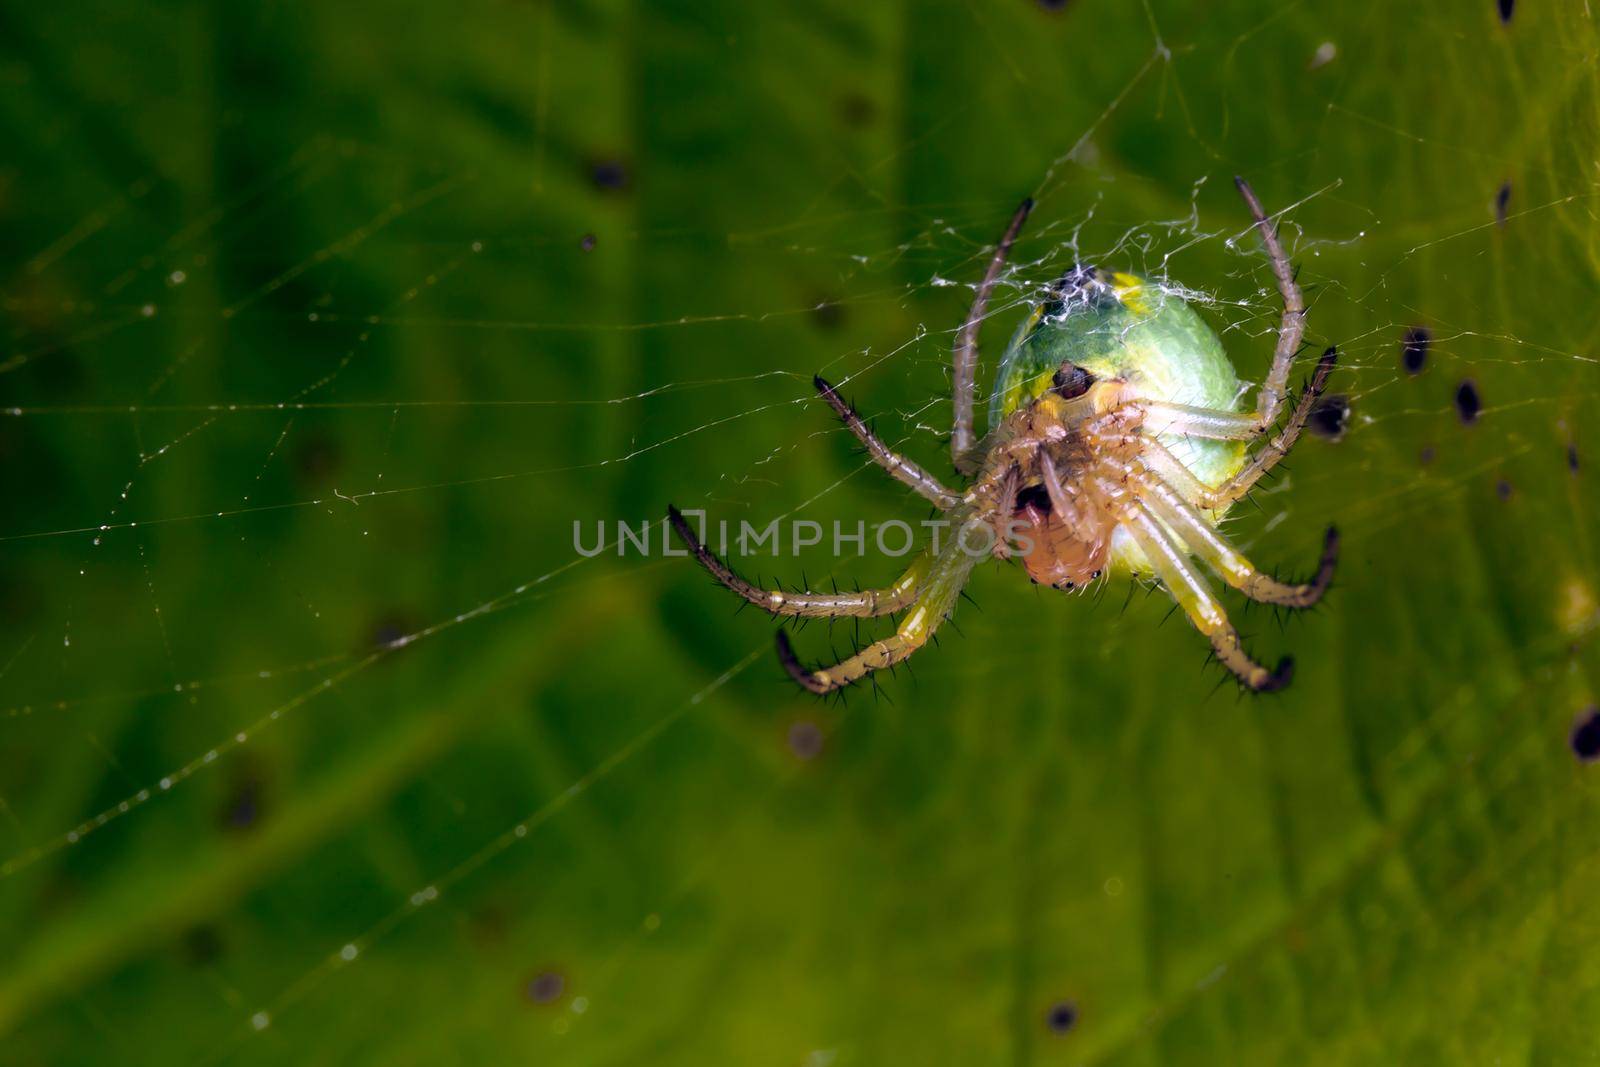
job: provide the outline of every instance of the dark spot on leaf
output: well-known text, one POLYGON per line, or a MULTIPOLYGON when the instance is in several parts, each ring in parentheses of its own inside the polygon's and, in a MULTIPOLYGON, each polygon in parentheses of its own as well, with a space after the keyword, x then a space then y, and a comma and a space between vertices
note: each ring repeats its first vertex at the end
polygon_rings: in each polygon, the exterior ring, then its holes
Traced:
POLYGON ((877 117, 877 107, 872 99, 859 92, 850 92, 841 97, 838 102, 837 109, 840 120, 847 126, 858 129, 868 127, 877 117))
POLYGON ((1502 501, 1509 501, 1514 493, 1514 488, 1508 480, 1501 478, 1496 482, 1496 495, 1502 501))
POLYGON ((197 966, 206 966, 214 963, 222 956, 224 948, 222 938, 216 927, 208 924, 201 924, 190 928, 183 936, 183 947, 184 955, 191 964, 197 966))
POLYGON ((630 176, 627 167, 620 159, 601 159, 591 162, 589 170, 590 180, 597 189, 609 192, 618 192, 626 190, 630 183, 630 176))
POLYGON ((381 616, 372 626, 371 635, 371 644, 378 648, 391 648, 400 644, 417 629, 402 611, 391 611, 381 616))
POLYGON ((341 461, 340 450, 337 441, 323 433, 314 431, 302 440, 295 453, 294 465, 305 481, 316 484, 323 484, 340 469, 341 461))
POLYGON ((1071 0, 1038 0, 1039 6, 1045 10, 1055 12, 1065 10, 1071 0))
POLYGON ((1323 396, 1313 407, 1309 417, 1308 424, 1313 433, 1328 440, 1337 441, 1342 439, 1347 428, 1351 407, 1348 397, 1341 394, 1323 396))
POLYGON ((787 737, 788 747, 794 756, 803 761, 809 761, 821 754, 824 738, 822 731, 816 723, 808 720, 801 720, 793 723, 788 730, 787 737))
POLYGON ((23 364, 22 380, 38 390, 29 394, 44 399, 65 399, 82 396, 90 379, 85 362, 67 331, 65 323, 58 324, 52 321, 34 337, 32 347, 36 350, 50 352, 49 358, 31 360, 23 364))
POLYGON ((1432 340, 1431 332, 1424 326, 1412 326, 1407 329, 1403 337, 1401 354, 1403 367, 1409 373, 1413 375, 1420 373, 1425 367, 1432 340))
POLYGON ((1078 1012, 1076 1007, 1071 1001, 1063 1001, 1050 1007, 1046 1014, 1046 1024, 1053 1033, 1064 1034, 1072 1030, 1078 1020, 1078 1012))
POLYGON ((1590 707, 1583 714, 1582 718, 1572 731, 1570 738, 1570 745, 1575 755, 1584 762, 1592 762, 1600 758, 1600 708, 1590 707))
POLYGON ((480 904, 471 911, 468 918, 469 928, 475 940, 484 945, 497 947, 505 944, 512 921, 510 910, 505 903, 498 900, 492 900, 480 904))
POLYGON ((579 247, 584 252, 590 252, 597 246, 597 238, 595 234, 591 233, 586 233, 580 238, 579 247))
POLYGON ((1455 397, 1455 405, 1462 422, 1470 425, 1476 421, 1481 411, 1481 398, 1475 383, 1469 379, 1463 381, 1458 387, 1455 397))
POLYGON ((843 323, 844 313, 842 306, 836 302, 824 299, 814 304, 811 310, 811 317, 814 324, 822 329, 831 331, 837 329, 843 323))
POLYGON ((1430 445, 1422 448, 1419 454, 1419 460, 1422 466, 1428 466, 1432 464, 1436 457, 1436 451, 1434 447, 1430 445))
POLYGON ((1574 443, 1568 443, 1566 450, 1566 460, 1569 471, 1574 474, 1578 474, 1580 463, 1577 447, 1574 443))
POLYGON ((1508 179, 1497 191, 1495 202, 1496 223, 1503 226, 1506 222, 1509 205, 1512 193, 1512 185, 1508 179))
POLYGON ((562 995, 565 987, 565 978, 557 971, 549 970, 540 973, 526 983, 524 993, 529 1000, 537 1004, 551 1004, 562 995))
POLYGON ((373 634, 373 644, 381 648, 388 648, 400 642, 406 636, 404 630, 393 622, 380 623, 373 634))
POLYGON ((8 617, 12 620, 35 620, 44 610, 48 602, 43 590, 32 575, 23 575, 15 563, 0 564, 0 604, 5 604, 8 617))
POLYGON ((1497 4, 1499 16, 1503 24, 1509 23, 1514 13, 1515 0, 1497 0, 1497 4))
POLYGON ((239 831, 251 829, 261 818, 261 801, 262 783, 255 776, 247 776, 238 782, 223 809, 222 822, 225 829, 239 831))

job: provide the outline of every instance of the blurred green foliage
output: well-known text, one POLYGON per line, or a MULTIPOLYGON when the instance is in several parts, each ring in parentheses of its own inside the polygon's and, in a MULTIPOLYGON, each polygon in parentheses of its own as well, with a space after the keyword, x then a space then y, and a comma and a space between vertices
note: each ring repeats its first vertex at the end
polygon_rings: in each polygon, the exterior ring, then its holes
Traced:
MULTIPOLYGON (((0 10, 0 309, 0 497, 0 1063, 50 1063, 1569 1063, 1593 1056, 1600 1017, 1600 769, 1574 759, 1568 731, 1594 699, 1594 554, 1597 35, 1584 3, 1341 4, 603 2, 7 4, 0 10), (1042 200, 1018 260, 1032 283, 1158 219, 1123 255, 1205 292, 1245 377, 1265 368, 1275 305, 1227 177, 1238 171, 1287 217, 1319 343, 1339 342, 1352 423, 1343 441, 1308 439, 1238 533, 1260 563, 1308 566, 1326 521, 1347 534, 1340 582, 1325 611, 1285 623, 1247 616, 1258 653, 1296 652, 1300 675, 1281 699, 1234 700, 1163 598, 1041 596, 1014 569, 982 568, 954 630, 874 699, 819 705, 783 682, 770 655, 771 629, 682 561, 574 557, 571 520, 657 518, 670 500, 730 517, 921 518, 921 506, 868 470, 809 394, 813 371, 837 378, 889 436, 941 473, 948 345, 978 263, 1021 194, 1042 200), (1434 338, 1420 374, 1402 369, 1402 337, 1420 325, 1434 338), (1468 425, 1455 400, 1470 379, 1483 411, 1468 425)), ((818 557, 761 567, 876 583, 892 566, 818 557)), ((815 626, 797 640, 819 658, 830 638, 815 626)), ((985 333, 991 359, 1013 318, 985 333)))

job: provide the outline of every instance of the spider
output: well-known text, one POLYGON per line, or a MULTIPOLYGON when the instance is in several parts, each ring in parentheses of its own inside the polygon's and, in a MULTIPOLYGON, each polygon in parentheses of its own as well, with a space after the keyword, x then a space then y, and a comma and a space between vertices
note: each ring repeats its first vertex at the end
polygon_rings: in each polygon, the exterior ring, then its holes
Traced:
POLYGON ((1242 388, 1215 332, 1182 300, 1131 274, 1075 266, 1016 330, 998 368, 986 435, 975 441, 973 407, 979 329, 993 288, 1033 204, 1021 203, 996 248, 954 346, 952 460, 967 485, 957 492, 884 444, 827 381, 815 377, 817 391, 878 465, 943 512, 952 530, 984 532, 983 551, 974 551, 975 537, 951 536, 942 547, 936 541, 888 588, 846 592, 793 592, 758 588, 704 546, 677 509, 669 506, 669 522, 700 564, 722 584, 777 617, 862 618, 904 612, 895 632, 831 666, 808 668, 797 659, 782 628, 777 635, 777 653, 788 674, 804 689, 825 695, 904 661, 924 645, 951 611, 978 560, 986 555, 1019 559, 1031 580, 1067 591, 1082 587, 1112 570, 1154 576, 1211 644, 1217 659, 1251 691, 1274 691, 1290 683, 1294 661, 1286 656, 1271 670, 1252 659, 1195 559, 1251 600, 1293 608, 1312 607, 1327 590, 1338 556, 1338 530, 1328 527, 1318 568, 1307 583, 1284 583, 1257 570, 1218 530, 1216 522, 1292 449, 1335 365, 1336 348, 1327 348, 1283 427, 1251 455, 1246 445, 1271 432, 1287 402, 1287 381, 1304 332, 1305 304, 1274 224, 1246 180, 1235 178, 1266 251, 1284 305, 1273 359, 1252 411, 1238 411, 1242 388))

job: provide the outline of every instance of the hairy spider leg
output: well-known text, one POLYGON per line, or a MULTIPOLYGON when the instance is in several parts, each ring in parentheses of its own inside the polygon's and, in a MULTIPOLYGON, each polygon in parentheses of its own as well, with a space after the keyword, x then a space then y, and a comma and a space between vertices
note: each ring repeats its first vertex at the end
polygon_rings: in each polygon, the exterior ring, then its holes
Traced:
POLYGON ((774 615, 818 618, 859 617, 876 617, 901 610, 916 600, 921 583, 933 560, 927 552, 910 566, 891 586, 879 589, 822 593, 806 591, 798 592, 764 589, 745 579, 702 543, 680 511, 669 504, 668 519, 676 533, 697 560, 714 578, 749 602, 774 615))
POLYGON ((1033 199, 1027 198, 1019 205, 994 252, 966 320, 957 335, 953 352, 953 381, 952 388, 953 422, 951 438, 951 456, 958 473, 971 475, 977 467, 974 450, 973 413, 979 332, 991 293, 1013 245, 1033 205, 1033 199))
POLYGON ((915 491, 941 509, 949 509, 961 502, 961 496, 944 487, 936 478, 914 462, 896 453, 881 441, 865 423, 853 407, 839 395, 832 385, 819 375, 814 378, 814 385, 841 421, 862 443, 871 458, 897 480, 915 491))
POLYGON ((1250 689, 1260 692, 1280 690, 1289 683, 1293 672, 1293 660, 1286 656, 1271 671, 1252 659, 1244 650, 1240 638, 1204 577, 1195 571, 1191 562, 1147 507, 1139 500, 1131 499, 1124 508, 1123 526, 1143 552, 1162 584, 1190 619, 1191 623, 1209 639, 1219 661, 1250 689))
MULTIPOLYGON (((974 566, 985 553, 974 552, 958 533, 933 557, 931 567, 912 604, 894 634, 870 644, 835 665, 822 668, 807 668, 795 655, 785 632, 779 631, 776 640, 779 659, 791 677, 804 688, 819 695, 829 693, 854 683, 872 672, 893 666, 907 659, 926 643, 951 612, 974 566)), ((956 522, 952 527, 959 532, 964 526, 956 522)))
POLYGON ((1326 532, 1322 555, 1315 576, 1308 583, 1294 584, 1284 583, 1260 572, 1177 490, 1147 473, 1133 482, 1134 492, 1156 517, 1175 534, 1192 555, 1206 563, 1229 585, 1253 600, 1300 609, 1309 608, 1322 598, 1331 580, 1338 557, 1339 538, 1336 529, 1330 526, 1326 532))
POLYGON ((1253 415, 1197 406, 1142 399, 1134 402, 1145 412, 1143 428, 1147 433, 1189 435, 1211 439, 1245 441, 1259 436, 1261 432, 1253 415))
POLYGON ((1208 502, 1202 505, 1209 508, 1221 507, 1243 498, 1261 477, 1271 470, 1293 447, 1325 389, 1337 359, 1337 347, 1329 346, 1319 360, 1309 384, 1297 403, 1289 419, 1273 438, 1251 455, 1247 464, 1227 481, 1208 493, 1208 502))
POLYGON ((1302 295, 1295 279, 1293 267, 1280 242, 1276 223, 1268 217, 1254 191, 1244 178, 1236 176, 1235 183, 1254 219, 1267 253, 1284 304, 1273 362, 1258 391, 1255 424, 1261 432, 1275 423, 1287 388, 1289 371, 1304 332, 1305 309, 1302 295))
POLYGON ((1141 442, 1139 462, 1144 469, 1178 491, 1191 503, 1208 510, 1218 507, 1213 501, 1213 490, 1202 482, 1164 445, 1153 434, 1141 442))
MULTIPOLYGON (((1151 439, 1145 446, 1148 455, 1147 466, 1160 478, 1177 488, 1187 500, 1206 510, 1223 508, 1240 499, 1292 449, 1324 391, 1337 361, 1337 347, 1329 346, 1319 360, 1311 380, 1285 424, 1273 438, 1254 452, 1241 470, 1216 488, 1204 486, 1158 441, 1151 439)), ((1235 413, 1157 402, 1140 402, 1146 413, 1146 429, 1152 432, 1166 432, 1229 440, 1247 440, 1258 435, 1250 417, 1235 413)))

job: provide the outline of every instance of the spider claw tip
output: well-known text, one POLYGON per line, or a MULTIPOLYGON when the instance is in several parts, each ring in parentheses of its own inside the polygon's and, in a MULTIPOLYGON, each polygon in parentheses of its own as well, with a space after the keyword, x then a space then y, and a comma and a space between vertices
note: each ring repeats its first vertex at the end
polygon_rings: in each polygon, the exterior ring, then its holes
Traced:
POLYGON ((1275 692, 1281 690, 1289 685, 1293 677, 1294 671, 1294 660, 1292 656, 1284 656, 1279 661, 1277 665, 1261 684, 1255 688, 1260 692, 1275 692))

